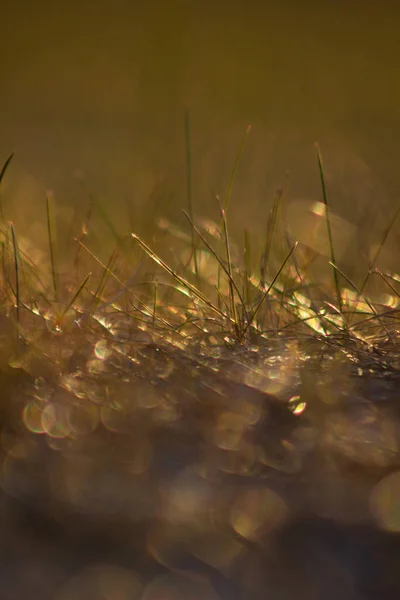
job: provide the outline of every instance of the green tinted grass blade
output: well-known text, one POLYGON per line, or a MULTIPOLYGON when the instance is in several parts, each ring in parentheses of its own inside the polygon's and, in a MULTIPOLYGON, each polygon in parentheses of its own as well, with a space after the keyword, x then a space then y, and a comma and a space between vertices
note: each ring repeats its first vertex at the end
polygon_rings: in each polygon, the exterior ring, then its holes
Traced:
MULTIPOLYGON (((16 152, 12 152, 8 157, 2 167, 0 173, 0 188, 4 177, 13 158, 16 152)), ((4 221, 4 217, 1 199, 0 200, 0 216, 3 221, 4 221)))
MULTIPOLYGON (((190 121, 189 112, 186 110, 185 121, 185 134, 186 156, 186 173, 187 195, 187 200, 188 212, 192 221, 194 221, 194 205, 193 200, 192 177, 191 145, 190 128, 190 121)), ((197 287, 200 288, 200 281, 198 259, 198 254, 196 244, 196 238, 195 233, 192 229, 192 253, 197 287)))
POLYGON ((54 200, 53 195, 49 192, 46 196, 47 227, 48 231, 48 236, 50 257, 52 277, 54 296, 55 300, 58 301, 58 272, 56 264, 56 257, 55 250, 57 235, 56 226, 54 216, 54 200))
MULTIPOLYGON (((322 157, 320 151, 319 146, 316 142, 316 148, 320 179, 322 191, 323 200, 325 207, 325 211, 327 230, 330 253, 331 264, 334 265, 336 264, 332 234, 330 221, 329 210, 326 188, 324 172, 323 168, 322 157)), ((340 287, 338 275, 338 271, 334 268, 333 269, 334 281, 338 305, 339 311, 342 312, 343 306, 340 287)))
POLYGON ((0 186, 9 166, 15 154, 15 152, 14 152, 10 154, 3 165, 0 172, 0 186))

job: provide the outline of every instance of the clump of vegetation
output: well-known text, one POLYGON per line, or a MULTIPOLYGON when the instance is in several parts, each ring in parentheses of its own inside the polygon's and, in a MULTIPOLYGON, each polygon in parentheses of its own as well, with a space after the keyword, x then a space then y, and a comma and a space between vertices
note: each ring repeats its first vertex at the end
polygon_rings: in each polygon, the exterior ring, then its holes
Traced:
MULTIPOLYGON (((167 568, 176 568, 173 549, 185 539, 186 548, 217 571, 234 573, 234 566, 292 515, 303 512, 338 519, 376 519, 384 529, 396 530, 381 488, 382 476, 398 464, 398 433, 393 420, 393 386, 399 367, 397 316, 399 276, 378 270, 378 258, 398 214, 392 219, 360 284, 354 283, 337 263, 331 225, 331 212, 320 150, 316 161, 323 195, 319 208, 328 239, 327 276, 321 284, 314 279, 310 265, 315 255, 293 237, 286 219, 284 190, 279 190, 267 218, 265 239, 260 242, 245 230, 243 248, 232 239, 229 226, 230 196, 247 132, 237 156, 225 198, 216 200, 218 221, 196 217, 192 201, 189 126, 187 122, 187 230, 182 229, 161 216, 156 223, 157 235, 148 241, 136 231, 121 236, 94 196, 89 194, 87 215, 74 231, 69 249, 60 256, 53 197, 46 197, 47 256, 38 259, 2 214, 1 227, 1 318, 0 369, 4 392, 1 407, 5 454, 2 487, 12 496, 68 512, 71 507, 89 515, 124 514, 131 524, 141 520, 152 523, 143 542, 147 552, 167 568), (114 247, 106 260, 90 245, 91 222, 96 211, 110 232, 114 247), (363 499, 349 474, 348 464, 367 474, 363 499), (371 278, 379 278, 387 302, 378 302, 366 292, 371 278), (45 473, 37 471, 50 447, 54 452, 45 473), (225 478, 247 478, 244 491, 225 478), (106 482, 112 472, 112 492, 106 482), (384 399, 383 410, 374 401, 384 399), (343 481, 348 495, 343 501, 343 481)), ((12 159, 11 155, 0 173, 0 186, 12 159)))

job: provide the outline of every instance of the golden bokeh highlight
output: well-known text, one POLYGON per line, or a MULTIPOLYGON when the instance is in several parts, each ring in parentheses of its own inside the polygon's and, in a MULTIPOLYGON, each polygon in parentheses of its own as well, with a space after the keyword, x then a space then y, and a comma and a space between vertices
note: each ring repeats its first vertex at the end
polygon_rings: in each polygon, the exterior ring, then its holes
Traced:
POLYGON ((390 532, 396 533, 400 533, 400 471, 396 471, 383 478, 375 488, 371 495, 370 504, 372 513, 380 527, 390 532))
POLYGON ((230 518, 232 526, 238 534, 245 538, 252 539, 257 539, 258 536, 267 534, 276 528, 283 524, 288 512, 288 508, 282 498, 270 489, 262 489, 257 489, 249 490, 238 496, 230 512, 230 518))

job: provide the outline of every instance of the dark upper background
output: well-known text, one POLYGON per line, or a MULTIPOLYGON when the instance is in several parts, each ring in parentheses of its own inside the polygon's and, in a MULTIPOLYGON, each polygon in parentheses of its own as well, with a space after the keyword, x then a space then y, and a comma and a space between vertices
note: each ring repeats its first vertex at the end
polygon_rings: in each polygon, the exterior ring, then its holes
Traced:
POLYGON ((62 2, 15 0, 2 6, 0 46, 0 161, 13 149, 19 150, 4 191, 8 217, 19 220, 21 228, 30 222, 47 188, 54 188, 59 205, 70 205, 80 197, 73 174, 80 171, 113 212, 127 200, 145 205, 147 197, 163 189, 173 193, 176 210, 185 205, 184 113, 188 107, 191 117, 194 193, 198 213, 214 210, 213 194, 224 192, 241 138, 249 123, 253 127, 237 177, 234 198, 237 222, 257 230, 260 212, 290 170, 290 193, 293 197, 316 199, 320 196, 313 141, 318 140, 323 150, 331 201, 336 211, 357 222, 361 205, 386 222, 400 197, 399 141, 400 134, 400 3, 389 0, 325 0, 313 1, 225 0, 76 1, 62 2))

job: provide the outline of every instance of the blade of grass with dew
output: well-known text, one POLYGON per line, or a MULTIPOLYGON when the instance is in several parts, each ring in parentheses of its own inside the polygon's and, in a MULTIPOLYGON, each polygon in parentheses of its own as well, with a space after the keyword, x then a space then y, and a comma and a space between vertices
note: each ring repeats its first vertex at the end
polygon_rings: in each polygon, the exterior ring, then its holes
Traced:
MULTIPOLYGON (((187 199, 188 211, 192 221, 194 221, 194 205, 193 201, 192 178, 191 149, 190 124, 189 112, 186 110, 185 121, 185 133, 186 155, 186 173, 187 195, 187 199)), ((192 229, 192 252, 196 282, 197 287, 200 289, 201 282, 199 273, 198 256, 196 244, 196 237, 194 232, 192 229)))
POLYGON ((49 191, 46 195, 46 202, 47 222, 48 236, 50 257, 52 277, 54 293, 54 298, 57 303, 58 300, 58 272, 56 264, 56 259, 55 248, 57 236, 56 225, 54 217, 54 197, 49 191))
MULTIPOLYGON (((326 187, 321 153, 320 152, 319 145, 316 143, 317 158, 324 205, 325 205, 325 213, 327 229, 328 241, 329 244, 331 264, 334 265, 336 264, 334 248, 329 214, 329 210, 326 187)), ((336 295, 339 309, 340 313, 343 310, 341 292, 338 275, 338 271, 333 266, 333 272, 336 295)))

